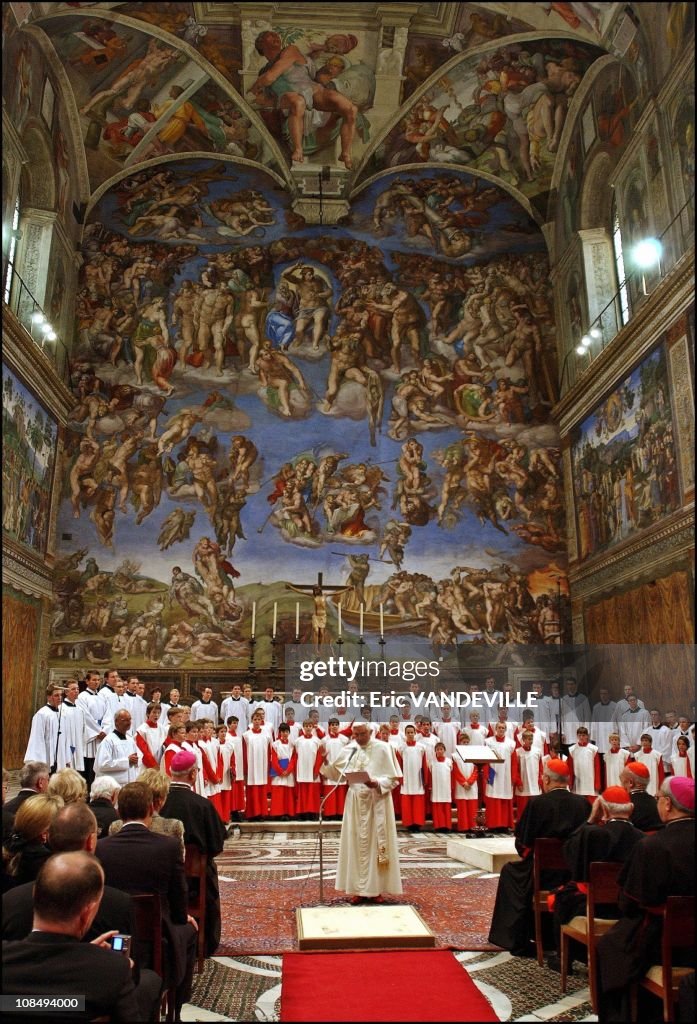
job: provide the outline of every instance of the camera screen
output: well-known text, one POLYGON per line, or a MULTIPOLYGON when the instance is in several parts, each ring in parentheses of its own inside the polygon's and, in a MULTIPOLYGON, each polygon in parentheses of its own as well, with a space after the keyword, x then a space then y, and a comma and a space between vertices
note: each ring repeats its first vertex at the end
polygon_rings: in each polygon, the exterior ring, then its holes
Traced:
POLYGON ((124 940, 122 936, 117 936, 112 939, 112 947, 114 951, 122 952, 124 948, 124 940))

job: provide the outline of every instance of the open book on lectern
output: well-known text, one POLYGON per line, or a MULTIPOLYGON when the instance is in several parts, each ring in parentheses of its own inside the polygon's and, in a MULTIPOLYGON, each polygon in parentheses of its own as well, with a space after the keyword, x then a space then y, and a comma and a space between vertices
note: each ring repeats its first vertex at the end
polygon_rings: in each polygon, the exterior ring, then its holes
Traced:
POLYGON ((490 747, 483 745, 457 745, 455 749, 463 761, 471 763, 503 763, 503 759, 498 756, 495 750, 490 747))

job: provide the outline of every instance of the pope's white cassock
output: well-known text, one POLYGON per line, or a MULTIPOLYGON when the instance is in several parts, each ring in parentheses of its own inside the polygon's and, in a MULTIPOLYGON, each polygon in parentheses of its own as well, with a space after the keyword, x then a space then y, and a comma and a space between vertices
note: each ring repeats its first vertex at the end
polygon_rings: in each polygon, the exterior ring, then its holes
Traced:
POLYGON ((61 712, 60 707, 56 709, 46 704, 33 715, 28 745, 24 757, 24 762, 31 761, 45 762, 51 768, 55 762, 57 770, 72 765, 72 753, 70 747, 70 738, 71 732, 66 716, 61 712))
POLYGON ((322 766, 322 775, 335 782, 348 765, 349 771, 365 771, 379 783, 375 790, 363 784, 349 786, 347 794, 340 839, 336 881, 336 890, 363 897, 375 897, 385 893, 401 894, 402 890, 395 819, 391 792, 398 784, 401 774, 389 745, 371 738, 363 748, 354 741, 348 744, 333 763, 322 766))
POLYGON ((107 775, 113 778, 122 786, 137 779, 140 769, 140 755, 134 739, 130 734, 123 736, 114 730, 104 738, 99 746, 94 764, 95 776, 107 775), (129 764, 129 755, 134 753, 138 755, 138 762, 134 765, 129 764))

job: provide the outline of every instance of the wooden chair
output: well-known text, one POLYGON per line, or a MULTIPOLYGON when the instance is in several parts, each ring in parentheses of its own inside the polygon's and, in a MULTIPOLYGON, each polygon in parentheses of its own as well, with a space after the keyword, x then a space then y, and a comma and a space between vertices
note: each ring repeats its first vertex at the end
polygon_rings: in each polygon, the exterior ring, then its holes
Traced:
POLYGON ((208 858, 198 847, 188 843, 185 847, 185 872, 188 879, 198 879, 198 889, 196 895, 189 897, 189 913, 196 921, 198 926, 197 943, 197 972, 202 973, 205 956, 206 891, 206 874, 208 858))
POLYGON ((695 937, 694 897, 684 897, 674 896, 668 898, 663 912, 662 963, 651 967, 640 981, 632 986, 631 999, 631 1021, 637 1021, 638 988, 642 987, 663 1001, 663 1022, 671 1022, 675 1020, 674 1005, 682 978, 694 971, 694 966, 682 967, 673 967, 673 951, 679 949, 695 949, 695 937))
POLYGON ((541 884, 542 872, 550 870, 564 870, 568 872, 568 866, 563 854, 563 840, 553 838, 535 840, 533 856, 533 906, 537 960, 540 967, 544 965, 544 953, 542 935, 542 913, 549 913, 547 898, 550 894, 550 890, 543 889, 541 884))
MULTIPOLYGON (((162 978, 164 983, 163 954, 162 923, 160 896, 156 894, 140 894, 131 896, 134 912, 138 945, 147 944, 151 952, 151 969, 162 978)), ((162 1003, 162 1009, 167 1021, 174 1021, 176 1009, 176 988, 172 987, 163 992, 162 1003)))
POLYGON ((598 1014, 597 991, 597 968, 596 947, 597 939, 616 923, 616 919, 598 918, 596 908, 600 905, 616 905, 619 897, 618 877, 623 865, 619 863, 605 862, 594 862, 589 865, 589 875, 586 916, 575 917, 561 927, 561 991, 566 994, 569 962, 569 946, 571 939, 587 947, 590 996, 593 1012, 598 1014))

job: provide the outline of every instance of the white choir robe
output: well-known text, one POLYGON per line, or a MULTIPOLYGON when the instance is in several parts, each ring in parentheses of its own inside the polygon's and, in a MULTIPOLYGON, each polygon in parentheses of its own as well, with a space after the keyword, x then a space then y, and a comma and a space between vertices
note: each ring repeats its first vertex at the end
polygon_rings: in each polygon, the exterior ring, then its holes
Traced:
POLYGON ((191 711, 190 720, 196 720, 205 718, 211 720, 215 726, 218 724, 218 704, 214 701, 205 702, 201 700, 197 700, 192 704, 191 711))
MULTIPOLYGON (((473 782, 468 788, 456 781, 454 789, 454 797, 456 801, 465 800, 469 800, 478 801, 478 777, 473 782)), ((463 762, 459 756, 455 762, 455 764, 463 777, 467 780, 471 778, 472 774, 478 772, 477 765, 469 762, 463 762)))
POLYGON ((32 760, 46 763, 50 770, 55 763, 58 770, 72 765, 72 753, 70 747, 71 728, 68 717, 46 704, 36 712, 32 719, 29 739, 24 758, 25 762, 32 760))
POLYGON ((426 755, 426 751, 422 743, 418 741, 412 746, 408 745, 405 741, 398 749, 402 762, 401 792, 407 796, 419 796, 425 794, 424 777, 424 759, 426 755))
POLYGON ((640 750, 633 754, 635 761, 642 763, 648 768, 650 777, 647 787, 647 792, 656 798, 661 780, 659 774, 659 766, 662 762, 662 757, 660 753, 652 749, 651 751, 647 752, 640 750))
POLYGON ((405 719, 400 717, 399 725, 398 727, 401 733, 403 734, 405 730, 408 725, 413 725, 415 724, 411 717, 405 719))
MULTIPOLYGON (((518 723, 509 721, 506 721, 506 733, 505 738, 509 740, 514 740, 516 730, 518 727, 518 723)), ((492 738, 495 734, 495 725, 493 722, 490 726, 490 734, 489 738, 492 738)))
POLYGON ((566 743, 574 743, 577 735, 577 729, 581 726, 590 727, 592 714, 589 702, 585 695, 578 693, 574 696, 566 695, 561 700, 562 730, 566 743))
POLYGON ((221 791, 225 792, 231 790, 234 780, 232 773, 232 769, 235 762, 235 748, 234 739, 241 739, 238 737, 232 737, 228 732, 222 745, 219 740, 219 748, 222 756, 223 770, 222 774, 221 791))
POLYGON ((480 722, 476 729, 471 722, 460 730, 470 736, 470 744, 476 746, 484 745, 488 736, 488 728, 480 722))
MULTIPOLYGON (((142 745, 146 746, 150 754, 156 763, 159 764, 163 753, 162 749, 169 729, 162 725, 160 720, 155 726, 151 725, 147 721, 139 726, 134 735, 135 740, 141 752, 141 760, 145 759, 142 745)), ((151 764, 146 767, 153 767, 151 764)))
POLYGON ((536 706, 533 708, 536 724, 548 735, 553 732, 558 732, 558 722, 560 713, 559 700, 546 696, 537 698, 536 706))
POLYGON ((540 773, 542 754, 540 750, 532 746, 528 752, 521 747, 516 749, 516 759, 523 790, 517 795, 528 797, 540 795, 541 791, 540 784, 540 773))
POLYGON ((672 756, 670 762, 673 775, 679 777, 693 777, 692 768, 689 756, 689 749, 688 754, 684 756, 678 753, 672 756))
POLYGON ((243 740, 242 735, 238 734, 234 736, 228 732, 226 739, 226 744, 231 748, 231 758, 234 758, 234 778, 232 775, 232 765, 231 768, 231 782, 242 782, 245 780, 244 765, 243 740))
POLYGON ((124 710, 130 712, 129 701, 123 696, 115 695, 115 699, 113 698, 107 700, 107 709, 102 724, 103 730, 108 733, 113 731, 115 723, 115 717, 118 712, 124 710))
POLYGON ((401 746, 404 741, 404 737, 402 732, 398 729, 394 732, 390 731, 389 742, 396 750, 399 750, 401 746))
POLYGON ((507 738, 499 742, 493 737, 489 737, 486 741, 486 745, 490 747, 504 763, 485 764, 483 769, 485 778, 487 780, 490 768, 494 769, 495 775, 492 783, 487 782, 486 789, 486 797, 501 800, 511 800, 513 796, 513 790, 511 766, 511 758, 516 745, 512 739, 507 738))
POLYGON ((131 727, 130 731, 133 736, 140 726, 145 722, 147 715, 147 703, 139 694, 131 694, 126 691, 123 696, 123 702, 131 715, 131 727))
MULTIPOLYGON (((279 761, 287 760, 290 763, 295 748, 291 742, 285 743, 280 740, 276 740, 272 742, 271 748, 276 754, 279 761)), ((296 782, 295 773, 284 776, 274 774, 271 778, 271 786, 277 788, 294 788, 296 782)))
POLYGON ((79 705, 63 701, 62 707, 63 715, 69 730, 69 743, 72 755, 71 766, 79 772, 84 771, 84 717, 82 709, 79 705))
POLYGON ((201 796, 205 796, 205 782, 203 770, 203 765, 202 752, 198 745, 198 742, 194 743, 184 740, 181 748, 193 754, 196 759, 196 771, 197 771, 195 783, 193 788, 196 793, 201 796))
POLYGON ((294 744, 294 748, 297 753, 297 759, 295 773, 295 778, 298 783, 310 783, 318 781, 317 775, 315 775, 314 770, 318 752, 324 749, 323 741, 313 735, 309 737, 301 735, 294 744))
POLYGON ((82 710, 83 714, 84 730, 83 740, 84 744, 84 756, 88 758, 95 758, 99 744, 97 737, 100 732, 108 732, 102 724, 107 713, 106 703, 99 692, 86 690, 78 694, 76 703, 82 710))
POLYGON ((608 750, 604 756, 606 783, 606 787, 617 786, 621 786, 620 776, 630 756, 629 752, 625 749, 621 747, 617 752, 608 750))
POLYGON ((141 758, 134 739, 128 734, 123 739, 115 732, 111 732, 101 741, 94 766, 95 776, 108 775, 117 781, 120 786, 136 781, 141 768, 141 758), (134 765, 129 764, 129 755, 138 754, 138 762, 134 765))
POLYGON ((517 742, 521 742, 522 731, 528 731, 532 732, 532 749, 539 751, 540 757, 544 756, 547 739, 547 735, 539 727, 535 726, 532 730, 528 729, 524 730, 521 724, 517 729, 514 738, 517 742))
MULTIPOLYGON (((694 733, 691 733, 689 728, 685 733, 679 727, 674 730, 671 730, 671 756, 677 753, 677 741, 680 737, 687 739, 689 744, 688 751, 694 749, 694 733)), ((643 729, 644 733, 649 730, 643 729)))
POLYGON ((268 785, 269 749, 273 740, 267 730, 261 730, 257 733, 250 729, 245 732, 243 737, 246 747, 247 776, 246 781, 249 786, 268 785))
POLYGON ((111 717, 120 706, 125 704, 122 697, 119 697, 111 687, 105 685, 98 691, 103 700, 107 711, 111 713, 111 717))
MULTIPOLYGON (((219 745, 217 737, 212 737, 208 740, 199 740, 198 743, 203 753, 207 758, 212 772, 217 775, 219 745)), ((222 783, 212 781, 205 777, 204 772, 204 796, 208 798, 221 792, 222 790, 222 783)))
POLYGON ((435 746, 438 741, 439 743, 438 737, 432 734, 429 736, 424 736, 417 733, 416 739, 418 744, 422 745, 426 753, 427 761, 430 768, 435 756, 435 746))
POLYGON ((221 705, 220 712, 221 722, 227 725, 227 720, 229 716, 234 716, 238 718, 237 732, 240 738, 250 725, 251 719, 249 708, 249 702, 246 698, 242 697, 235 699, 230 696, 224 699, 221 705))
POLYGON ((269 701, 263 700, 252 703, 250 710, 252 715, 257 708, 263 710, 265 714, 265 724, 270 725, 275 737, 278 727, 283 720, 283 711, 282 706, 279 701, 273 700, 269 701))
POLYGON ((323 765, 321 772, 330 780, 337 781, 351 758, 350 771, 366 771, 379 785, 374 789, 361 784, 348 787, 341 831, 335 889, 352 895, 375 897, 384 893, 402 894, 396 826, 391 792, 399 782, 401 772, 394 762, 394 755, 389 745, 371 739, 365 747, 358 747, 352 743, 346 746, 335 763, 323 765))
MULTIPOLYGON (((617 700, 615 715, 616 715, 616 721, 620 715, 629 710, 629 703, 625 698, 621 698, 618 702, 617 700)), ((645 709, 645 705, 642 700, 637 700, 637 708, 641 710, 645 709)))
MULTIPOLYGON (((323 743, 327 756, 328 761, 330 764, 337 760, 343 749, 349 741, 346 736, 341 734, 335 737, 328 736, 324 739, 323 743)), ((342 778, 340 785, 347 785, 346 780, 342 778)))
POLYGON ((644 710, 638 709, 634 712, 628 711, 622 714, 616 719, 617 731, 620 736, 620 742, 622 747, 640 746, 640 737, 651 725, 650 714, 644 710))
POLYGON ((585 745, 575 744, 569 748, 569 753, 573 766, 573 782, 572 791, 578 795, 587 796, 597 796, 595 771, 597 748, 594 744, 589 743, 585 745))
POLYGON ((610 748, 609 735, 616 731, 615 723, 616 705, 612 700, 605 704, 598 702, 593 706, 590 726, 589 730, 591 738, 601 754, 605 754, 610 748))
POLYGON ((661 755, 665 769, 669 768, 672 751, 672 732, 665 724, 658 727, 650 726, 643 731, 652 737, 652 747, 661 755))
POLYGON ((289 725, 289 737, 290 741, 294 744, 298 737, 302 732, 302 726, 297 723, 298 722, 293 722, 293 724, 289 725))
POLYGON ((452 799, 452 771, 453 763, 451 758, 446 756, 445 761, 438 761, 435 757, 430 766, 431 786, 431 803, 446 803, 450 804, 452 799))
POLYGON ((444 743, 446 750, 446 757, 452 758, 461 728, 460 724, 454 721, 441 721, 434 722, 434 730, 438 740, 444 743))

